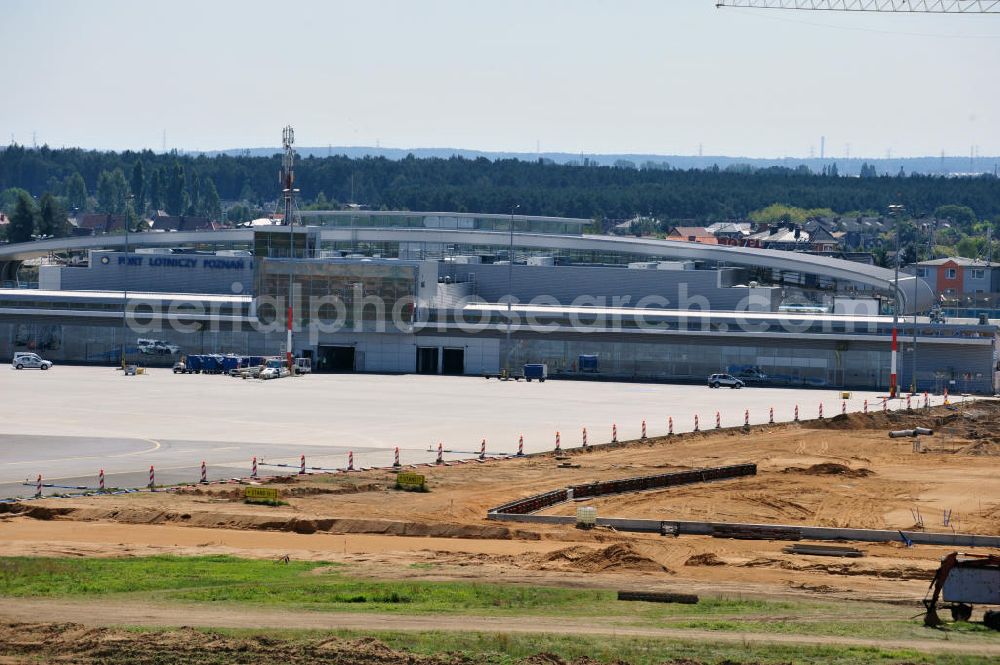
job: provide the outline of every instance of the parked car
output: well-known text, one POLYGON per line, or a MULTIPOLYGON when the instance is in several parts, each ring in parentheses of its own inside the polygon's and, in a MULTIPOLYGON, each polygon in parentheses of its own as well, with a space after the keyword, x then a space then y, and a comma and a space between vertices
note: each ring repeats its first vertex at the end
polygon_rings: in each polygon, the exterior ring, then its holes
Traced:
POLYGON ((745 382, 729 374, 724 374, 720 373, 709 376, 707 381, 709 388, 719 388, 726 385, 732 389, 739 389, 745 386, 745 382))
POLYGON ((53 366, 53 362, 43 359, 35 353, 17 353, 11 361, 11 366, 18 370, 29 368, 36 368, 42 370, 47 370, 53 366))

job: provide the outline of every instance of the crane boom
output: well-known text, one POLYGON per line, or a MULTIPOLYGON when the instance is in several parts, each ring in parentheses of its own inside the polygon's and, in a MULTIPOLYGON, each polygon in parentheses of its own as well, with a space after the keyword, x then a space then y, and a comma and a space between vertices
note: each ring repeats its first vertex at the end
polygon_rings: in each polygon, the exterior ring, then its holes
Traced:
POLYGON ((970 14, 993 14, 1000 13, 1000 0, 717 0, 716 8, 728 7, 743 8, 863 12, 970 14))

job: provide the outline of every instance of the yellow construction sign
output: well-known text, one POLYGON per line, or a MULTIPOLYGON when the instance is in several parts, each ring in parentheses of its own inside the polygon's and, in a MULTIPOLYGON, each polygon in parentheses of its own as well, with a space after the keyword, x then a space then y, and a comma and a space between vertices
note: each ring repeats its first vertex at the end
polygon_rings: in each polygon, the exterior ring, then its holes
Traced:
POLYGON ((273 501, 277 501, 279 494, 277 489, 260 487, 246 487, 244 493, 245 499, 252 500, 273 501))
POLYGON ((397 474, 396 481, 398 486, 418 487, 422 487, 425 485, 426 479, 424 475, 410 472, 404 472, 397 474))

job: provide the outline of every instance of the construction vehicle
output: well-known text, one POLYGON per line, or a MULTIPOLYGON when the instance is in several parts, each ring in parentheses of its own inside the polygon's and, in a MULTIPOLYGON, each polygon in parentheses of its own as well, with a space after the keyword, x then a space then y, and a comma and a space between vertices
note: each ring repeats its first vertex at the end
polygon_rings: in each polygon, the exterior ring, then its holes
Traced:
MULTIPOLYGON (((941 565, 936 572, 923 602, 927 610, 924 621, 926 626, 937 627, 943 623, 937 613, 937 609, 949 609, 954 621, 968 621, 971 617, 974 605, 987 605, 1000 606, 1000 555, 984 555, 953 552, 942 559, 941 565)), ((1000 630, 1000 609, 985 610, 983 624, 995 630, 1000 630)))

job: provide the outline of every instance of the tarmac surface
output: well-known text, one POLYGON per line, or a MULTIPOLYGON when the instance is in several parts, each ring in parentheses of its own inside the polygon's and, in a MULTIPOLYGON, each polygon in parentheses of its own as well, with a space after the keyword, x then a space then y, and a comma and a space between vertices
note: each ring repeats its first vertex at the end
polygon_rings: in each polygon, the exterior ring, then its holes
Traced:
MULTIPOLYGON (((3 419, 0 423, 0 498, 33 496, 37 477, 41 473, 47 494, 97 487, 99 470, 104 469, 106 487, 131 488, 146 487, 151 464, 157 485, 198 481, 203 460, 209 480, 249 476, 252 457, 257 456, 260 475, 297 472, 302 454, 309 470, 345 468, 349 452, 354 452, 354 467, 391 465, 397 445, 403 465, 435 461, 437 443, 442 443, 446 460, 475 458, 485 437, 488 454, 513 454, 522 434, 526 453, 553 450, 557 431, 563 448, 580 446, 585 426, 590 444, 610 442, 614 425, 619 440, 639 439, 644 418, 648 437, 666 435, 670 416, 676 433, 691 431, 697 414, 701 430, 714 428, 718 410, 722 427, 741 426, 748 410, 750 424, 766 424, 773 406, 775 423, 793 420, 796 403, 802 419, 816 418, 822 402, 826 418, 847 411, 861 411, 867 398, 870 409, 881 408, 882 394, 856 391, 845 401, 838 390, 755 387, 713 390, 706 386, 585 381, 503 382, 475 377, 348 374, 295 377, 269 381, 243 380, 214 375, 175 375, 165 369, 151 369, 144 375, 127 377, 111 368, 57 366, 51 370, 0 371, 3 419)), ((901 399, 889 408, 906 407, 901 399)))

